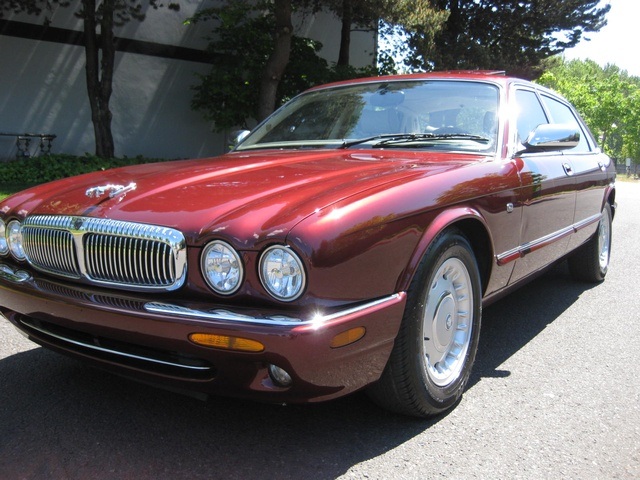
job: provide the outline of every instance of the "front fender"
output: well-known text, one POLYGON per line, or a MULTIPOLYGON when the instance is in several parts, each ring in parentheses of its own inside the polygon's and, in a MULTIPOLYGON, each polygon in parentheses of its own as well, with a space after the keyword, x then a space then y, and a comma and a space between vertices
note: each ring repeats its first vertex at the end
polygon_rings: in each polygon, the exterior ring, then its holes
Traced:
POLYGON ((486 285, 486 280, 490 274, 491 263, 490 259, 493 258, 494 246, 485 220, 478 210, 469 206, 459 206, 441 212, 429 223, 411 256, 406 268, 399 277, 397 291, 407 291, 412 281, 418 266, 434 239, 448 227, 458 226, 469 239, 473 248, 483 276, 483 285, 486 285))

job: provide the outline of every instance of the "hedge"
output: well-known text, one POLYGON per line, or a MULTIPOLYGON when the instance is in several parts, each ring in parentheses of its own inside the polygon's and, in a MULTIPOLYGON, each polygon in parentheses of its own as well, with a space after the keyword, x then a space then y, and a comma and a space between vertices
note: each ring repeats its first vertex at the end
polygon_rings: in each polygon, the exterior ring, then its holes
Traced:
POLYGON ((131 158, 128 157, 105 159, 90 155, 80 157, 71 155, 59 154, 46 155, 17 160, 8 160, 0 163, 0 182, 4 184, 29 185, 34 185, 58 179, 95 171, 130 165, 166 161, 166 159, 153 159, 140 156, 131 158))

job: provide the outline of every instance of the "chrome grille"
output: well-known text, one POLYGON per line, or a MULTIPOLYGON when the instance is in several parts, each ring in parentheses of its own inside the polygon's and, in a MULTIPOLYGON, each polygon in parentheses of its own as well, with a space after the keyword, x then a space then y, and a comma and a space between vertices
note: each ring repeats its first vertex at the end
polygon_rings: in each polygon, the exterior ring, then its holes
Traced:
POLYGON ((159 286, 170 286, 175 280, 175 268, 172 259, 170 246, 153 240, 98 234, 90 234, 85 236, 84 244, 85 248, 85 260, 89 276, 94 279, 129 284, 139 284, 159 286))
POLYGON ((80 278, 80 268, 75 249, 73 235, 68 231, 60 230, 53 228, 46 229, 37 227, 23 227, 22 232, 25 252, 30 262, 35 265, 40 265, 44 269, 51 273, 80 278))
POLYGON ((72 216, 38 216, 29 217, 23 222, 22 229, 24 249, 28 260, 35 268, 55 275, 84 280, 89 283, 142 291, 171 290, 178 288, 183 284, 186 274, 186 246, 183 234, 172 228, 128 222, 72 216))

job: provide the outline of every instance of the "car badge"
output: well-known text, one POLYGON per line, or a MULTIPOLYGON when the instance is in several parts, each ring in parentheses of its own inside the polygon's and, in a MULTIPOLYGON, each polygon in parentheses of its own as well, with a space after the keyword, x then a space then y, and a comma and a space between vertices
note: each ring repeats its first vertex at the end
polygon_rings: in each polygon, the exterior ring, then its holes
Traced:
POLYGON ((99 186, 92 187, 86 190, 85 195, 90 198, 99 198, 109 191, 109 198, 112 198, 118 195, 123 194, 129 191, 135 190, 137 186, 136 183, 132 182, 128 185, 122 185, 110 184, 99 186))
POLYGON ((84 222, 82 218, 78 217, 74 217, 72 220, 73 224, 73 229, 77 231, 79 231, 82 227, 84 222))

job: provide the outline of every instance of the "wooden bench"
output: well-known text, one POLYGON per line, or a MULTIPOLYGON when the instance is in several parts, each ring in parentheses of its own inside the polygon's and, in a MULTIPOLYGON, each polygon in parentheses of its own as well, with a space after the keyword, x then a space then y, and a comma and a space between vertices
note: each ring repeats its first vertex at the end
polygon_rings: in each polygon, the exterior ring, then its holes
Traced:
POLYGON ((41 154, 49 154, 51 151, 53 141, 57 136, 53 134, 19 133, 14 133, 0 132, 0 136, 13 137, 16 139, 16 145, 17 149, 16 158, 27 158, 31 156, 30 149, 32 139, 39 139, 39 143, 38 147, 41 154))

